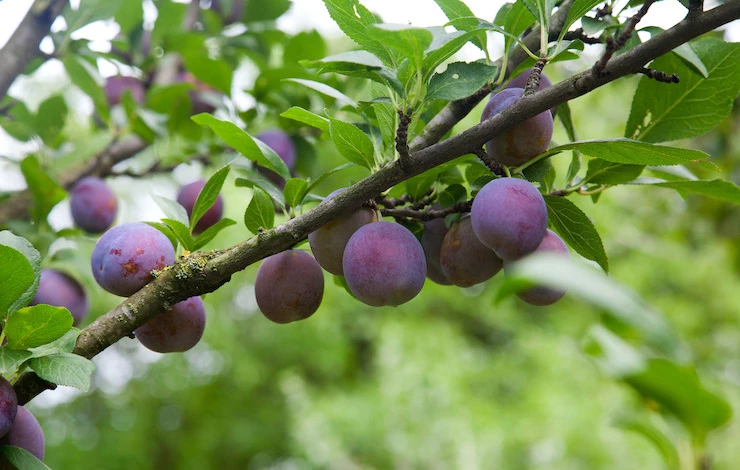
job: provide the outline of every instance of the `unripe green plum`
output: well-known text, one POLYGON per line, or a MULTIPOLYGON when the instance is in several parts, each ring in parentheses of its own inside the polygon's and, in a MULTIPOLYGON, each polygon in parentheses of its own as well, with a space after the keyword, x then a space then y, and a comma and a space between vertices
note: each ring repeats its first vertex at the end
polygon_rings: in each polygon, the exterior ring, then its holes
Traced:
MULTIPOLYGON (((553 131, 553 120, 551 112, 545 111, 492 137, 486 144, 487 154, 496 161, 504 165, 517 166, 525 163, 547 150, 551 140, 553 131)), ((524 90, 520 88, 506 88, 492 96, 481 115, 481 122, 511 106, 521 98, 524 90)))
POLYGON ((441 247, 440 260, 442 269, 447 279, 457 286, 466 287, 481 283, 491 278, 503 268, 503 262, 491 249, 480 242, 474 233, 469 215, 465 215, 455 224, 451 227, 444 239, 441 247))
POLYGON ((153 351, 161 353, 182 352, 189 350, 197 344, 203 335, 206 321, 206 313, 204 303, 198 295, 176 304, 168 311, 158 314, 135 330, 135 335, 141 344, 153 351))
MULTIPOLYGON (((542 306, 550 305, 558 301, 565 295, 565 291, 541 286, 536 286, 527 290, 517 294, 520 298, 531 305, 542 306)), ((556 253, 564 256, 569 257, 569 251, 566 245, 560 237, 548 228, 542 241, 533 254, 537 253, 548 252, 556 253)), ((511 263, 506 262, 504 268, 511 263)))
POLYGON ((513 178, 499 178, 487 183, 476 196, 472 204, 471 215, 472 227, 477 237, 482 243, 490 248, 504 261, 517 259, 534 251, 543 239, 547 226, 547 209, 543 196, 529 181, 513 178))
POLYGON ((347 284, 353 294, 362 302, 372 306, 400 305, 414 298, 422 289, 427 271, 424 253, 420 243, 410 231, 399 224, 388 222, 376 222, 363 226, 354 233, 347 244, 343 258, 343 268, 347 284))
POLYGON ((324 284, 323 273, 317 261, 307 252, 296 250, 288 250, 268 257, 264 260, 258 269, 255 281, 255 296, 260 311, 270 320, 277 323, 288 323, 309 318, 319 307, 323 297, 324 284))
MULTIPOLYGON (((329 222, 315 231, 309 234, 308 238, 312 253, 323 269, 335 275, 343 275, 343 268, 342 264, 343 254, 348 241, 355 231, 364 225, 378 220, 374 209, 362 207, 351 214, 339 217, 329 222)), ((329 203, 332 197, 347 189, 341 188, 328 195, 322 204, 329 203)))

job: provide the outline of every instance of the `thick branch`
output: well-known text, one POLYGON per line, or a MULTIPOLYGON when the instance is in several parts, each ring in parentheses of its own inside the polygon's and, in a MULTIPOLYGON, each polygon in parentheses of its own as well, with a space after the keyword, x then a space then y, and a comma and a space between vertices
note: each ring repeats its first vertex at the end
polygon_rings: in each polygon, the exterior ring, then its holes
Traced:
POLYGON ((27 14, 6 44, 0 51, 0 96, 0 100, 4 98, 9 88, 17 76, 23 73, 30 61, 40 54, 39 45, 44 36, 48 34, 52 23, 67 4, 67 0, 36 0, 27 14))
MULTIPOLYGON (((411 154, 411 172, 404 173, 397 163, 385 167, 311 210, 281 225, 225 250, 206 253, 197 253, 180 260, 172 267, 162 272, 156 279, 111 311, 100 317, 82 331, 73 352, 88 358, 96 355, 172 304, 190 297, 214 291, 230 280, 231 276, 263 258, 286 249, 332 219, 350 212, 389 188, 413 176, 479 149, 490 137, 554 106, 587 93, 616 79, 637 72, 648 62, 690 40, 740 17, 740 0, 731 1, 680 23, 674 27, 608 62, 599 75, 589 70, 521 99, 511 107, 456 136, 411 154)), ((15 385, 19 403, 26 403, 44 388, 35 375, 27 372, 15 385)))

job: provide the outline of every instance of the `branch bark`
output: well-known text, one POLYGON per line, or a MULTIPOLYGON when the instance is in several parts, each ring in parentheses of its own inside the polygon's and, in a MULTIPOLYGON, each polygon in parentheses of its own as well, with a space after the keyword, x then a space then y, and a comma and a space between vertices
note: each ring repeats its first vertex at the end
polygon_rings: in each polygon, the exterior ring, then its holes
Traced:
MULTIPOLYGON (((190 297, 214 291, 230 280, 231 276, 267 256, 287 249, 330 220, 350 212, 389 188, 411 177, 468 153, 475 153, 490 137, 556 105, 580 96, 619 78, 637 72, 650 61, 688 41, 740 17, 740 0, 732 0, 727 3, 683 21, 674 27, 608 62, 598 74, 588 70, 532 95, 522 98, 513 106, 456 136, 413 153, 409 172, 404 172, 396 162, 365 178, 330 200, 299 216, 228 249, 189 255, 178 260, 175 265, 161 272, 155 280, 83 329, 74 349, 74 353, 90 358, 102 351, 169 306, 190 297)), ((23 404, 48 387, 34 373, 25 373, 15 385, 19 404, 23 404)))

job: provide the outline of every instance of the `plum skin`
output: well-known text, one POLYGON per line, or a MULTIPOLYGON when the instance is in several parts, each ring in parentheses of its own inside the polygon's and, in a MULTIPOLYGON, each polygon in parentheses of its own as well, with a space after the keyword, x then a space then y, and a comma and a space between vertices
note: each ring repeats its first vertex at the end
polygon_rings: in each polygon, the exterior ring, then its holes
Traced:
MULTIPOLYGON (((308 235, 309 245, 316 260, 324 270, 336 275, 343 275, 343 267, 342 263, 343 255, 347 243, 356 230, 369 223, 377 221, 375 210, 368 208, 361 208, 350 214, 336 218, 308 235)), ((327 196, 322 204, 327 202, 334 196, 346 190, 345 187, 334 191, 327 196)))
POLYGON ((4 377, 0 376, 0 437, 5 436, 11 429, 16 418, 18 409, 18 404, 16 392, 10 383, 4 377))
MULTIPOLYGON (((551 140, 553 131, 553 120, 551 112, 545 111, 492 137, 486 144, 487 154, 496 161, 504 165, 517 166, 525 163, 548 149, 551 140)), ((492 96, 482 112, 481 122, 511 106, 521 98, 524 90, 520 88, 506 88, 492 96)))
POLYGON ((471 218, 473 230, 480 241, 494 251, 498 257, 505 261, 517 259, 534 251, 539 245, 545 235, 548 217, 546 204, 540 192, 528 181, 514 178, 500 178, 487 183, 479 192, 472 203, 471 218))
POLYGON ((451 283, 461 287, 467 287, 484 282, 497 274, 503 268, 503 262, 491 249, 480 242, 474 233, 469 215, 465 215, 459 221, 450 228, 442 243, 440 253, 440 263, 444 274, 451 283))
MULTIPOLYGON (((198 197, 206 184, 206 180, 199 180, 194 182, 184 185, 179 189, 176 200, 181 205, 185 208, 188 215, 190 217, 198 197)), ((192 232, 198 234, 220 221, 223 215, 223 197, 219 194, 214 203, 203 215, 196 224, 192 232)))
MULTIPOLYGON (((531 305, 540 306, 545 306, 553 304, 562 298, 566 292, 562 290, 540 286, 536 286, 516 294, 520 298, 531 305)), ((569 257, 569 251, 566 245, 563 241, 556 233, 547 228, 546 234, 537 249, 532 253, 551 252, 569 257)), ((509 262, 505 262, 504 268, 505 268, 509 262)))
POLYGON ((270 147, 283 161, 289 170, 293 170, 296 160, 296 151, 295 146, 289 136, 283 131, 279 129, 272 129, 270 130, 266 130, 257 135, 257 139, 258 139, 270 147))
MULTIPOLYGON (((17 414, 10 430, 4 437, 0 438, 0 445, 9 445, 22 448, 30 453, 40 460, 43 460, 45 443, 43 431, 38 422, 31 412, 22 406, 18 406, 17 410, 17 414)), ((0 462, 0 469, 10 468, 16 468, 3 458, 0 462)))
POLYGON ((38 289, 30 305, 44 304, 68 308, 73 317, 74 321, 73 326, 78 326, 84 319, 87 315, 89 310, 89 302, 85 291, 81 284, 65 273, 51 269, 42 269, 38 289))
POLYGON ((161 353, 182 352, 189 350, 197 344, 201 338, 205 329, 206 315, 204 303, 198 295, 176 304, 168 311, 158 314, 136 329, 134 333, 139 342, 150 350, 161 353))
POLYGON ((130 90, 132 97, 137 104, 141 104, 144 102, 145 94, 145 88, 143 83, 137 78, 129 76, 112 76, 107 78, 104 87, 105 95, 110 106, 114 106, 120 104, 123 95, 126 90, 130 90))
POLYGON ((77 226, 90 233, 102 233, 110 227, 117 215, 117 198, 108 185, 101 179, 93 177, 84 177, 77 182, 70 193, 70 203, 72 218, 77 226))
MULTIPOLYGON (((443 218, 438 218, 423 222, 424 229, 422 233, 420 241, 425 255, 425 259, 427 266, 427 278, 440 285, 450 285, 452 284, 443 271, 440 262, 440 253, 443 240, 448 230, 443 218)), ((434 204, 431 209, 440 209, 439 204, 434 204)))
POLYGON ((91 266, 94 278, 102 288, 113 294, 126 297, 131 295, 152 280, 151 271, 162 269, 166 266, 174 263, 175 256, 174 249, 168 238, 158 230, 146 224, 137 222, 130 222, 113 227, 102 235, 93 249, 91 260, 91 266))
POLYGON ((308 252, 297 250, 286 250, 286 251, 267 257, 261 264, 257 272, 254 285, 257 304, 264 316, 273 322, 283 324, 305 319, 314 314, 318 309, 322 301, 324 289, 324 281, 322 269, 316 260, 308 252))
POLYGON ((353 294, 362 302, 372 306, 400 305, 414 298, 422 290, 427 272, 427 268, 424 253, 420 243, 408 229, 396 223, 382 221, 365 225, 356 231, 347 243, 343 258, 343 268, 347 284, 353 294))

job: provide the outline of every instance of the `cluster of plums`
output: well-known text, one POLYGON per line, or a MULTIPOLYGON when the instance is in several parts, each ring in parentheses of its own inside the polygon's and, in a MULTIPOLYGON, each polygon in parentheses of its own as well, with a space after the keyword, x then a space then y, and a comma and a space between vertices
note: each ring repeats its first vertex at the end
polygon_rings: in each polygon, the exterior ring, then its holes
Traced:
MULTIPOLYGON (((0 445, 8 445, 22 448, 30 453, 40 460, 43 460, 45 447, 44 434, 38 422, 31 412, 22 406, 18 405, 16 393, 10 383, 4 378, 0 376, 0 445)), ((16 468, 4 458, 0 458, 0 468, 16 468)))

